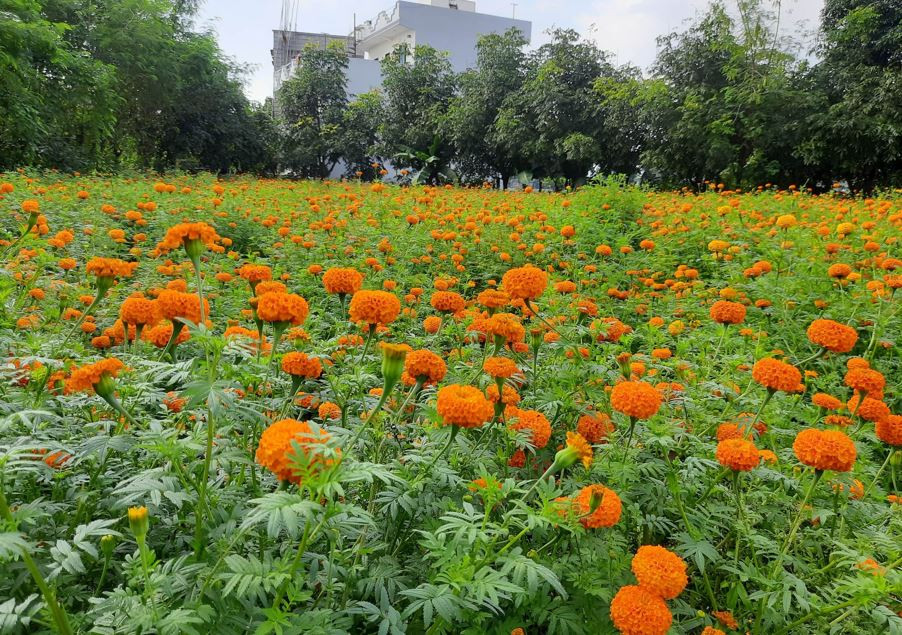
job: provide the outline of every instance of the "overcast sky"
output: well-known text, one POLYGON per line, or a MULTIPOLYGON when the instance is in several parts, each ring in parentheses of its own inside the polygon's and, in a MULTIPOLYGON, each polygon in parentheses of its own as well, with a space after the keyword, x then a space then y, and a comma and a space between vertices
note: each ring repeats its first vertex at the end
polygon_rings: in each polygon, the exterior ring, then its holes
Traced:
MULTIPOLYGON (((541 44, 545 39, 544 32, 553 27, 573 28, 596 41, 600 47, 615 54, 616 61, 647 68, 656 55, 656 36, 681 28, 685 22, 704 10, 709 0, 518 0, 515 16, 533 22, 533 44, 541 44)), ((261 101, 272 93, 272 68, 271 64, 272 30, 279 28, 282 0, 206 0, 200 15, 199 26, 210 26, 218 33, 221 46, 226 53, 240 62, 253 65, 245 91, 253 100, 261 101)), ((296 28, 301 31, 346 34, 352 31, 355 12, 358 23, 376 16, 379 12, 394 7, 394 0, 301 0, 296 28)), ((781 32, 811 32, 816 29, 823 0, 782 0, 783 10, 781 32)), ((514 9, 509 0, 477 0, 477 11, 509 17, 514 9)))

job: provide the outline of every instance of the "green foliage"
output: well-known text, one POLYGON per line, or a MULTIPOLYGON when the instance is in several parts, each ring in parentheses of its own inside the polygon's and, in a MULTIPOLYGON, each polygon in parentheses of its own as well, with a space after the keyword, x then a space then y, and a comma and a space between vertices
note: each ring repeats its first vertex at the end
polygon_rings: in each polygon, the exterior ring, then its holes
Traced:
POLYGON ((198 3, 172 0, 4 0, 0 5, 0 127, 0 170, 31 164, 68 170, 111 169, 139 167, 270 172, 274 171, 273 126, 265 114, 250 105, 241 88, 241 69, 223 56, 212 34, 194 32, 192 22, 198 3))

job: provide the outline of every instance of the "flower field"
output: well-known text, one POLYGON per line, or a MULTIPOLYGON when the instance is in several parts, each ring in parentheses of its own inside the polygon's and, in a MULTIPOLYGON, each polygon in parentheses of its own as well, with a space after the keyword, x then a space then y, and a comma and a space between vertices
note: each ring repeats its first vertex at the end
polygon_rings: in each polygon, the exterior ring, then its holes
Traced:
POLYGON ((212 177, 116 178, 11 173, 0 176, 3 363, 0 408, 0 633, 218 633, 539 634, 902 633, 902 418, 900 324, 902 197, 891 193, 871 199, 761 188, 754 192, 647 192, 611 180, 573 192, 551 193, 212 177))

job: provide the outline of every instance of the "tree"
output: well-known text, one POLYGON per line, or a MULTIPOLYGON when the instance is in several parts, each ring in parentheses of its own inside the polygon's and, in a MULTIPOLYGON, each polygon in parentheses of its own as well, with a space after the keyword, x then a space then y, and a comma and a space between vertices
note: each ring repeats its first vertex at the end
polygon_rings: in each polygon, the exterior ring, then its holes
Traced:
POLYGON ((528 57, 527 76, 520 89, 506 99, 496 121, 496 133, 499 144, 511 156, 519 156, 522 168, 539 177, 562 178, 572 184, 582 184, 604 153, 598 118, 598 100, 594 93, 594 86, 599 77, 612 75, 616 72, 604 53, 592 43, 584 40, 573 30, 556 30, 551 33, 551 40, 528 57))
POLYGON ((879 185, 902 185, 902 4, 894 0, 827 0, 822 13, 821 44, 819 51, 822 60, 807 77, 810 89, 824 96, 821 107, 813 111, 808 121, 809 135, 804 144, 803 153, 809 165, 820 167, 828 178, 846 178, 853 187, 870 190, 879 185))
POLYGON ((213 34, 192 31, 192 23, 199 2, 192 0, 2 0, 0 12, 0 167, 28 164, 73 169, 136 167, 163 170, 173 166, 221 171, 247 166, 246 153, 252 152, 254 124, 259 122, 241 88, 243 69, 224 57, 213 34))
POLYGON ((283 158, 286 167, 304 177, 327 178, 341 159, 342 126, 348 101, 346 86, 346 72, 348 65, 348 55, 346 49, 336 42, 324 48, 309 45, 301 52, 296 75, 283 84, 277 96, 285 131, 283 158))
POLYGON ((659 89, 647 92, 641 111, 647 133, 644 143, 643 164, 657 181, 665 184, 701 186, 710 181, 750 186, 768 181, 789 184, 803 173, 802 163, 797 149, 805 133, 805 117, 812 107, 813 97, 802 90, 798 81, 799 68, 793 57, 782 49, 775 35, 776 19, 756 0, 742 0, 739 4, 740 21, 737 25, 720 2, 712 3, 707 14, 682 33, 672 33, 659 39, 660 50, 653 69, 659 89))
POLYGON ((487 178, 500 179, 503 188, 507 187, 508 180, 525 161, 518 149, 507 146, 499 139, 495 124, 505 100, 520 90, 526 77, 526 55, 524 49, 528 41, 518 29, 511 29, 503 34, 492 34, 481 37, 477 46, 477 63, 474 69, 465 72, 459 77, 460 93, 450 102, 446 124, 449 136, 453 144, 455 163, 462 174, 470 181, 479 182, 487 178))
POLYGON ((22 165, 39 163, 64 169, 81 169, 99 162, 103 142, 111 136, 119 98, 113 89, 114 69, 100 61, 80 55, 68 45, 64 37, 68 26, 47 20, 39 3, 33 0, 6 0, 0 8, 0 170, 22 165))
MULTIPOLYGON (((392 54, 385 57, 382 62, 383 88, 385 96, 385 115, 380 132, 387 154, 394 156, 399 166, 420 169, 424 167, 423 160, 416 157, 425 155, 434 158, 432 165, 436 168, 436 160, 443 166, 451 160, 452 150, 445 133, 446 126, 444 121, 456 87, 456 79, 446 55, 428 46, 415 46, 412 63, 407 45, 402 45, 392 54)), ((432 171, 437 174, 445 169, 441 167, 432 171)))
POLYGON ((346 165, 345 176, 349 178, 359 177, 369 181, 378 177, 378 172, 383 162, 378 131, 384 115, 381 95, 377 90, 360 95, 348 105, 344 112, 341 126, 340 151, 346 165))

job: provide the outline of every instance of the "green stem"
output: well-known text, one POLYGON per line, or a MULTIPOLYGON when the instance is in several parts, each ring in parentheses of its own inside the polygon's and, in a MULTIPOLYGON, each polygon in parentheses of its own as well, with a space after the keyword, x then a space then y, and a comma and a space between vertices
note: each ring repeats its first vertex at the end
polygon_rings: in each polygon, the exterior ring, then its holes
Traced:
POLYGON ((207 418, 207 434, 205 454, 202 477, 198 484, 198 503, 195 509, 195 553, 198 560, 203 552, 202 535, 204 517, 209 508, 207 497, 208 480, 210 471, 215 428, 212 413, 208 409, 207 418))

